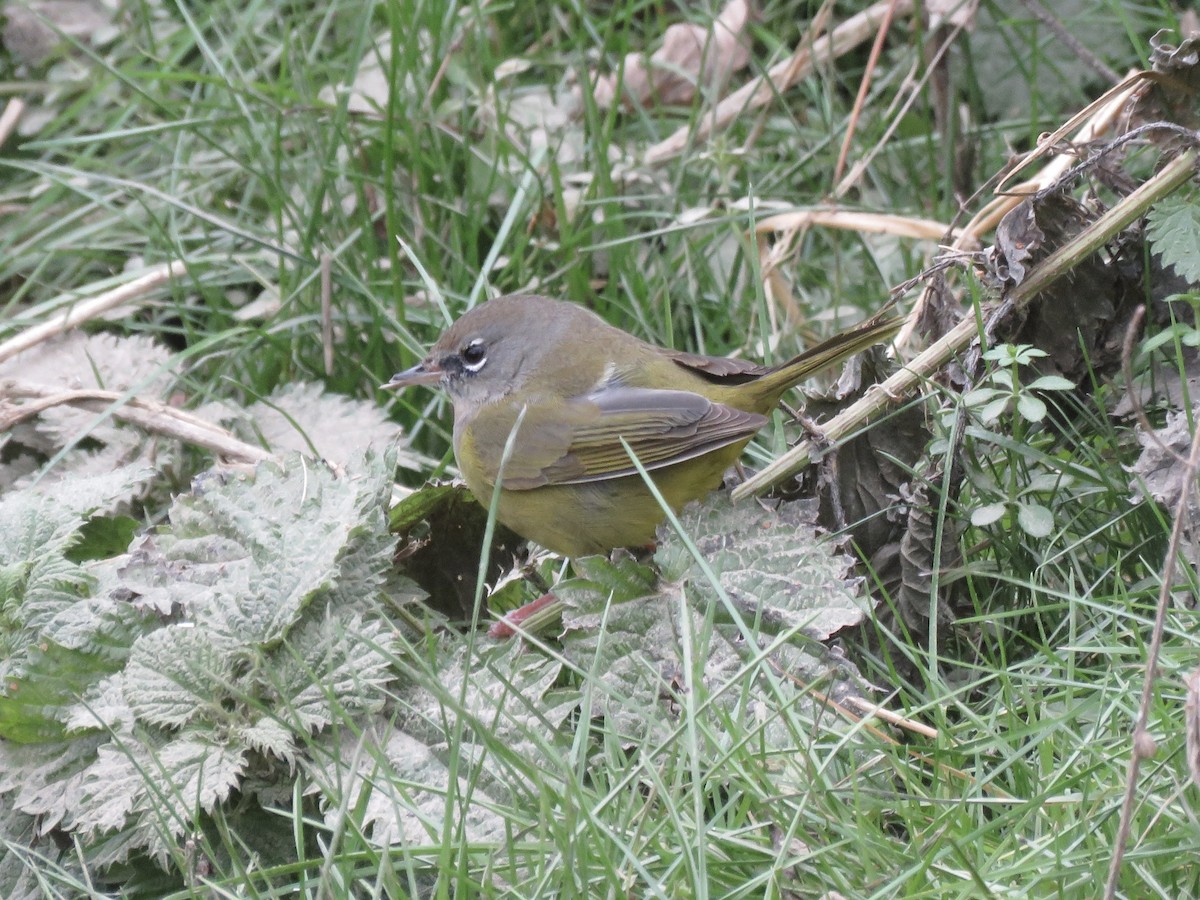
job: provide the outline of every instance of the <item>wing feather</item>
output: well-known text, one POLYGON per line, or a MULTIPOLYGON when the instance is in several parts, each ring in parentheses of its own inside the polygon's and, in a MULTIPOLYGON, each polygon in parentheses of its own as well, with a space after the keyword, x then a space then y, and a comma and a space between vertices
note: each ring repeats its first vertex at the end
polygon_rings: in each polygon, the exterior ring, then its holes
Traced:
MULTIPOLYGON (((646 469, 653 470, 683 462, 752 437, 767 421, 766 417, 715 402, 693 392, 608 385, 595 393, 559 404, 539 404, 527 411, 504 475, 504 487, 514 491, 558 484, 579 484, 632 475, 637 471, 622 443, 622 437, 646 469), (545 413, 546 408, 557 410, 553 416, 545 413)), ((501 448, 518 417, 512 408, 477 418, 466 441, 478 445, 486 442, 501 448)), ((474 448, 473 457, 499 455, 498 449, 482 455, 474 448)), ((494 483, 494 472, 483 473, 494 483)))

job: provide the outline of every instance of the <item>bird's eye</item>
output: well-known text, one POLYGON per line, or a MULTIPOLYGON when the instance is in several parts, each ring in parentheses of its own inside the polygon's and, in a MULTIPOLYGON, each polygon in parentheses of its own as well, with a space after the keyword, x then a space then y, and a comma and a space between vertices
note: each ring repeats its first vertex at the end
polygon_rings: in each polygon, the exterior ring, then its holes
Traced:
POLYGON ((474 372, 479 370, 484 364, 487 358, 485 345, 482 340, 476 339, 468 344, 461 352, 461 357, 467 370, 474 372))

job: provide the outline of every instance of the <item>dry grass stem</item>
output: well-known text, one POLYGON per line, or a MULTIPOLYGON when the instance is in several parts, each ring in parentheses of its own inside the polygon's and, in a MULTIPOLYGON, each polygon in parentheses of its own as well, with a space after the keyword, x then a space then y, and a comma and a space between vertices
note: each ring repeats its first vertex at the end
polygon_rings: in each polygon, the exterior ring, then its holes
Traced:
MULTIPOLYGON (((1196 151, 1188 151, 1178 157, 1071 240, 1054 251, 1029 273, 1028 277, 1010 292, 1009 299, 1019 309, 1056 280, 1069 272, 1077 261, 1092 253, 1147 210, 1156 201, 1169 194, 1190 178, 1196 159, 1196 151)), ((882 383, 869 389, 865 395, 822 426, 824 440, 833 444, 851 434, 889 405, 913 394, 949 360, 968 346, 980 333, 979 323, 972 317, 967 317, 903 368, 882 383)), ((808 465, 813 454, 813 443, 805 440, 733 490, 732 497, 737 500, 776 485, 808 465)))
MULTIPOLYGON (((1063 135, 1079 126, 1072 140, 1075 145, 1087 143, 1108 132, 1121 114, 1144 74, 1137 73, 1113 88, 1072 117, 1061 127, 1041 141, 1038 147, 1006 176, 1006 180, 1040 157, 1054 151, 1063 135)), ((1002 194, 1003 180, 996 190, 996 196, 987 204, 959 231, 947 248, 948 252, 965 250, 980 242, 982 236, 991 232, 1005 215, 1023 201, 1027 195, 1051 185, 1065 174, 1076 161, 1075 155, 1061 153, 1034 176, 1002 194)), ((928 287, 921 295, 896 339, 897 346, 905 347, 910 343, 916 326, 931 295, 928 287)))
POLYGON ((835 166, 832 180, 835 184, 840 180, 852 145, 858 122, 864 106, 873 75, 878 64, 884 41, 891 28, 895 12, 896 0, 892 0, 877 30, 864 73, 859 85, 859 89, 849 116, 846 130, 835 166))
POLYGON ((87 300, 76 302, 45 323, 29 328, 0 344, 0 362, 69 330, 82 323, 98 317, 110 310, 149 293, 165 283, 184 274, 188 269, 183 261, 175 261, 168 264, 159 266, 132 281, 87 300))
POLYGON ((19 98, 12 98, 5 106, 3 113, 0 113, 0 146, 4 145, 13 132, 25 109, 25 102, 19 98))
POLYGON ((1171 532, 1165 560, 1161 570, 1157 608, 1148 651, 1137 718, 1132 732, 1131 749, 1118 832, 1112 854, 1104 896, 1108 900, 1115 897, 1124 854, 1130 837, 1141 761, 1153 753, 1155 745, 1147 730, 1147 725, 1161 651, 1167 611, 1170 606, 1175 573, 1179 565, 1180 549, 1189 517, 1188 510, 1195 490, 1197 473, 1200 469, 1200 427, 1194 431, 1190 452, 1186 464, 1179 472, 1181 488, 1174 512, 1171 532))
POLYGON ((240 440, 225 430, 188 413, 156 401, 128 397, 118 392, 98 390, 63 390, 13 379, 0 382, 0 434, 18 423, 51 407, 67 405, 99 413, 108 413, 114 418, 130 423, 148 432, 175 439, 213 452, 232 462, 255 463, 273 457, 268 451, 240 440), (34 402, 10 405, 11 400, 30 400, 34 402))
POLYGON ((811 72, 817 62, 826 62, 837 58, 874 35, 887 15, 911 16, 915 5, 913 0, 882 0, 842 23, 830 34, 811 43, 805 42, 796 47, 791 57, 775 65, 764 75, 745 85, 721 101, 710 116, 705 116, 694 125, 682 126, 666 139, 648 149, 644 157, 646 165, 657 165, 676 156, 694 141, 705 138, 724 127, 748 110, 765 105, 811 72))

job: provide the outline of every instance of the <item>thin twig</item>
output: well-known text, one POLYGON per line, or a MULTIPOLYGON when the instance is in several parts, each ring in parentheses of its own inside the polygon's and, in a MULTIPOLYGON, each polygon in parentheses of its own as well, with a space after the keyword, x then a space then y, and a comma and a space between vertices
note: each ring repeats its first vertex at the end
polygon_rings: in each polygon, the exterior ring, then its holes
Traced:
POLYGON ((5 143, 14 130, 25 109, 25 102, 19 98, 12 98, 5 107, 3 112, 0 116, 0 147, 5 143))
POLYGON ((333 372, 334 358, 333 335, 333 318, 331 292, 331 273, 332 257, 330 253, 324 251, 320 258, 320 292, 322 335, 322 342, 324 357, 324 368, 326 376, 331 376, 333 372))
POLYGON ((262 448, 242 441, 223 429, 191 414, 156 401, 132 398, 118 392, 99 390, 65 390, 15 379, 0 380, 0 401, 26 398, 35 402, 12 406, 0 405, 0 434, 21 421, 54 406, 72 406, 99 413, 105 413, 151 432, 209 450, 233 462, 253 463, 272 458, 272 454, 262 448))
POLYGON ((835 184, 840 181, 858 123, 878 60, 883 48, 883 44, 893 22, 896 4, 893 0, 877 29, 876 34, 850 115, 846 131, 831 180, 835 184))
POLYGON ((1112 854, 1104 896, 1108 900, 1115 897, 1122 860, 1130 837, 1140 762, 1154 753, 1154 743, 1146 728, 1165 628, 1165 620, 1171 597, 1185 525, 1189 518, 1188 507, 1192 501, 1197 473, 1200 468, 1200 427, 1193 434, 1190 452, 1185 467, 1180 473, 1180 494, 1174 512, 1174 518, 1162 573, 1156 613, 1147 657, 1140 704, 1132 735, 1132 744, 1118 833, 1112 854))
MULTIPOLYGON (((1051 253, 1009 294, 1008 300, 1019 310, 1059 278, 1067 274, 1081 260, 1097 250, 1146 211, 1153 203, 1174 191, 1192 176, 1198 153, 1190 149, 1175 159, 1068 242, 1051 253)), ((868 390, 865 396, 821 426, 828 441, 836 442, 852 433, 890 404, 907 397, 977 336, 979 328, 973 317, 967 317, 902 369, 880 384, 868 390)), ((796 446, 732 491, 733 500, 737 500, 776 485, 805 467, 811 460, 812 444, 807 441, 796 446)))
POLYGON ((816 63, 835 59, 874 35, 881 20, 893 10, 896 16, 912 15, 915 5, 914 0, 881 0, 867 9, 842 23, 833 32, 809 45, 804 41, 795 48, 791 57, 771 67, 768 72, 745 85, 721 101, 715 108, 712 115, 704 117, 694 125, 683 125, 667 138, 648 149, 643 159, 645 164, 653 166, 675 157, 694 142, 706 138, 749 110, 765 105, 795 84, 813 70, 816 63))
POLYGON ((0 344, 0 363, 17 354, 121 305, 146 294, 168 281, 184 274, 188 269, 183 261, 175 261, 169 264, 159 266, 134 280, 90 299, 74 303, 45 323, 27 329, 0 344))

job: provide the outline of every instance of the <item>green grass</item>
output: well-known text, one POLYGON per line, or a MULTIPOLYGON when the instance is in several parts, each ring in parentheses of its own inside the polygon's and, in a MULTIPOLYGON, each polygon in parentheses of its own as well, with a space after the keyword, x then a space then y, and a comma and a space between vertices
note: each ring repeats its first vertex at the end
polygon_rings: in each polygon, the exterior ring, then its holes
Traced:
MULTIPOLYGON (((632 730, 646 711, 603 678, 604 653, 582 660, 554 638, 521 652, 470 633, 404 630, 389 654, 398 679, 384 698, 387 721, 415 736, 429 758, 387 754, 365 736, 380 723, 349 709, 299 750, 311 757, 261 809, 231 797, 178 842, 161 867, 141 854, 105 870, 88 867, 98 848, 35 842, 0 794, 0 864, 37 872, 45 896, 173 896, 798 897, 1098 896, 1113 850, 1170 518, 1153 504, 1130 504, 1128 466, 1140 450, 1107 388, 1052 408, 1046 424, 971 421, 960 455, 966 477, 950 497, 935 453, 918 469, 947 568, 939 574, 955 620, 906 619, 899 595, 880 596, 879 615, 844 640, 844 651, 889 708, 937 731, 934 737, 840 715, 824 700, 836 685, 793 679, 758 653, 711 678, 702 665, 719 644, 711 610, 683 621, 691 666, 668 674, 680 685, 662 729, 632 730), (973 508, 1032 495, 1054 515, 1051 534, 1033 539, 1008 516, 984 528, 970 525, 973 508), (371 800, 387 797, 411 832, 389 849, 373 838, 371 800), (534 692, 526 678, 527 655, 561 668, 534 692), (489 703, 471 695, 462 671, 494 675, 489 703), (352 760, 367 767, 374 790, 342 781, 352 760), (570 715, 548 716, 554 697, 574 698, 570 715), (30 844, 44 859, 17 860, 30 844)), ((90 286, 140 266, 185 259, 189 275, 103 329, 151 336, 167 347, 182 405, 217 399, 246 406, 287 382, 321 382, 329 391, 385 405, 410 446, 450 465, 448 405, 421 390, 386 396, 376 386, 417 358, 452 317, 494 294, 530 289, 586 304, 648 341, 710 353, 786 357, 809 331, 829 333, 870 313, 928 262, 929 243, 812 228, 782 266, 804 320, 768 308, 750 225, 777 206, 818 204, 835 188, 831 177, 871 42, 658 167, 640 165, 646 148, 711 115, 718 97, 702 94, 690 107, 604 111, 589 101, 532 150, 515 105, 541 90, 546 105, 657 40, 684 13, 668 3, 252 3, 130 4, 118 37, 99 47, 79 45, 32 69, 0 54, 0 92, 46 114, 36 132, 12 136, 0 151, 0 222, 0 339, 46 320, 90 286), (369 60, 394 88, 374 111, 359 111, 344 88, 369 60), (334 368, 327 376, 322 359, 319 260, 328 253, 333 267, 334 368), (279 299, 267 316, 238 319, 238 308, 266 291, 279 299)), ((925 34, 906 19, 895 25, 868 90, 849 160, 875 155, 846 206, 951 221, 970 192, 1106 87, 1013 4, 983 3, 975 29, 955 42, 944 74, 954 137, 939 132, 931 87, 894 123, 911 81, 926 75, 925 34)), ((1172 607, 1149 722, 1159 753, 1143 765, 1120 895, 1178 897, 1200 894, 1199 833, 1184 750, 1183 681, 1196 659, 1194 612, 1172 607)), ((1082 3, 1080 40, 1118 71, 1146 65, 1150 35, 1174 22, 1169 4, 1082 3)), ((786 57, 819 4, 765 2, 751 27, 753 61, 735 85, 786 57)), ((181 489, 210 461, 195 452, 162 476, 181 489)), ((168 498, 154 494, 136 512, 146 524, 163 522, 168 498)), ((925 401, 932 422, 962 401, 951 389, 925 401)), ((753 459, 781 450, 792 429, 760 437, 753 459)), ((701 22, 719 7, 704 3, 684 12, 701 22)), ((836 4, 835 25, 862 6, 836 4)), ((399 471, 411 487, 432 473, 399 471)))

